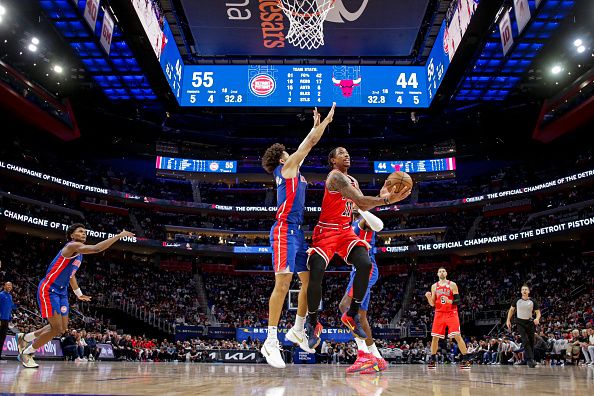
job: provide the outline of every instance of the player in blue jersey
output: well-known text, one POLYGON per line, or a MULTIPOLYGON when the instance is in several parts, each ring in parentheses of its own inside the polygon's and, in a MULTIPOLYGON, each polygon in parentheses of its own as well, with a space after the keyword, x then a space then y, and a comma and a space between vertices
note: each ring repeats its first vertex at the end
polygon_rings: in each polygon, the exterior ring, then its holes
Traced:
POLYGON ((305 351, 314 352, 309 348, 304 326, 307 309, 307 289, 309 278, 307 266, 307 246, 302 228, 307 182, 300 172, 300 166, 313 147, 317 144, 334 115, 335 103, 325 119, 320 123, 320 114, 314 109, 314 126, 295 152, 289 156, 284 145, 276 143, 267 149, 262 159, 262 166, 269 173, 273 173, 277 191, 277 208, 276 220, 270 232, 270 240, 273 251, 273 264, 275 275, 275 285, 269 301, 268 337, 261 349, 268 363, 275 368, 285 368, 285 363, 280 352, 280 347, 277 336, 277 329, 281 313, 294 273, 297 273, 301 282, 301 287, 298 298, 298 306, 295 324, 287 333, 286 338, 290 341, 299 345, 305 351))
POLYGON ((48 320, 49 324, 39 330, 25 334, 21 333, 17 334, 17 342, 19 357, 24 367, 35 368, 39 366, 32 357, 35 352, 56 336, 60 336, 68 329, 68 318, 69 308, 67 288, 69 284, 77 298, 82 301, 90 301, 91 297, 84 295, 78 285, 75 275, 82 262, 83 255, 99 253, 107 249, 121 238, 135 236, 131 232, 123 231, 119 234, 94 245, 86 245, 86 230, 84 224, 73 224, 66 230, 66 237, 68 241, 52 261, 48 267, 46 275, 39 283, 37 297, 42 317, 48 320))
MULTIPOLYGON (((358 353, 357 358, 353 365, 346 369, 347 373, 354 373, 359 372, 363 374, 369 374, 385 370, 388 365, 379 352, 372 337, 372 332, 368 320, 367 315, 370 299, 372 286, 377 282, 379 275, 378 267, 375 259, 374 250, 376 239, 376 232, 383 230, 383 222, 374 215, 368 212, 359 210, 360 218, 353 222, 353 231, 359 238, 369 243, 371 247, 369 251, 372 267, 369 276, 369 281, 366 293, 362 301, 358 312, 360 316, 361 324, 367 335, 366 339, 355 337, 358 349, 358 353)), ((351 304, 353 293, 353 285, 356 269, 353 268, 350 275, 350 280, 345 294, 339 305, 339 309, 343 313, 347 312, 351 304)))

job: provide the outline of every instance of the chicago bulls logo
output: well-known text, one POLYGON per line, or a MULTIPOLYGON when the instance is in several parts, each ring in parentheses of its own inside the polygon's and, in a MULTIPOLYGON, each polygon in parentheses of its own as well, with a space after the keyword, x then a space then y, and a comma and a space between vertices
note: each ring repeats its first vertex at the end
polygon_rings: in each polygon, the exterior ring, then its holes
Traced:
POLYGON ((353 92, 353 88, 359 86, 361 82, 361 77, 360 77, 356 79, 341 79, 343 80, 336 79, 333 75, 332 80, 334 84, 334 85, 339 86, 341 90, 344 97, 351 97, 353 92))

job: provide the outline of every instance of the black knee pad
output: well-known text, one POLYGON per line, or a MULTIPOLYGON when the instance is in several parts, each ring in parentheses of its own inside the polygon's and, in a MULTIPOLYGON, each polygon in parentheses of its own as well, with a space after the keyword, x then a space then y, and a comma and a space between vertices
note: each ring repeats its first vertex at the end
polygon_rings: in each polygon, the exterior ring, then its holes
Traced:
POLYGON ((326 264, 323 258, 319 254, 315 253, 309 257, 308 261, 308 265, 310 272, 309 283, 321 283, 325 270, 326 264))
POLYGON ((372 265, 368 250, 362 246, 355 246, 351 251, 351 252, 347 258, 349 263, 353 265, 357 271, 367 272, 371 271, 372 265))

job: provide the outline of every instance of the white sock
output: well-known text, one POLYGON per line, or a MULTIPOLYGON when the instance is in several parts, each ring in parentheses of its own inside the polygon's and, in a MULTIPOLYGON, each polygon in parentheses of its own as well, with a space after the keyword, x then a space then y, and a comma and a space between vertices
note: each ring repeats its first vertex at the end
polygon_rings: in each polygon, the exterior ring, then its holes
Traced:
POLYGON ((33 354, 37 351, 32 347, 34 346, 30 345, 23 351, 23 354, 27 355, 29 354, 33 354))
POLYGON ((27 342, 31 342, 35 340, 36 338, 34 334, 34 332, 29 333, 25 334, 24 339, 27 342))
POLYGON ((369 353, 369 350, 366 344, 364 339, 361 339, 357 337, 355 337, 355 341, 357 345, 359 351, 366 353, 369 353))
POLYGON ((294 327, 295 331, 296 331, 300 332, 304 330, 305 317, 302 317, 298 315, 296 315, 295 323, 294 327))
POLYGON ((371 344, 373 345, 368 346, 369 351, 377 358, 382 358, 382 357, 375 343, 371 344))
POLYGON ((277 340, 277 326, 268 326, 268 333, 267 340, 277 340))

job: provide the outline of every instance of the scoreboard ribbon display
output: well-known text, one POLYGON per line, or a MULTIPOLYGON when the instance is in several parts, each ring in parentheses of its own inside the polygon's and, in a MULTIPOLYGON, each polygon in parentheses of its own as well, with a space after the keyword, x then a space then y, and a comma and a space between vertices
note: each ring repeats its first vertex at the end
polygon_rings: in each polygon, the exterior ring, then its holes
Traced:
POLYGON ((343 107, 429 107, 426 75, 424 67, 406 66, 352 66, 300 65, 186 65, 184 72, 181 96, 181 106, 232 106, 303 107, 316 106, 329 107, 334 102, 343 107))
POLYGON ((445 158, 421 160, 399 161, 374 161, 374 173, 391 173, 395 171, 402 171, 408 173, 425 173, 434 172, 451 171, 456 170, 456 164, 454 156, 449 158, 445 158))
POLYGON ((208 160, 188 159, 168 157, 157 156, 156 161, 156 168, 163 170, 180 171, 202 173, 237 173, 237 161, 224 161, 208 160))

